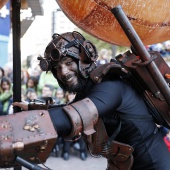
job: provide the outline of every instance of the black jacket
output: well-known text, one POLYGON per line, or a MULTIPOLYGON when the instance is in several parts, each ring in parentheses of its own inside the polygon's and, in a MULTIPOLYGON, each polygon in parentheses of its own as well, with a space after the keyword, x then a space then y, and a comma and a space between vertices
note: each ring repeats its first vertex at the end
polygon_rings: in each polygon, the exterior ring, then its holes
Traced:
MULTIPOLYGON (((116 137, 115 140, 131 145, 135 149, 133 153, 134 159, 134 163, 132 169, 137 170, 148 170, 152 169, 161 170, 169 170, 170 166, 170 154, 163 140, 162 136, 157 127, 145 103, 140 95, 127 83, 120 79, 114 80, 106 80, 100 83, 94 84, 89 78, 86 88, 79 94, 77 94, 76 99, 77 101, 83 99, 87 97, 94 103, 98 111, 99 116, 103 118, 109 136, 111 137, 117 127, 119 120, 121 123, 121 128, 119 133, 116 137)), ((71 124, 69 121, 62 108, 58 108, 50 110, 50 114, 57 131, 58 131, 59 135, 65 135, 70 133, 71 128, 71 124)))

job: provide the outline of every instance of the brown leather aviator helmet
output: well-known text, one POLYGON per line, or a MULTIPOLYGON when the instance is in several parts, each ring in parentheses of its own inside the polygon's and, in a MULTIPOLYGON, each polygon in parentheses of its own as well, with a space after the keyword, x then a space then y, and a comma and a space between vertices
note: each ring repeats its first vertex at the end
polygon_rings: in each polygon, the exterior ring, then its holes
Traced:
POLYGON ((43 71, 47 71, 51 70, 56 79, 57 78, 53 71, 53 67, 57 61, 58 61, 62 60, 60 59, 66 56, 71 57, 77 60, 79 71, 81 75, 83 78, 87 78, 92 70, 96 67, 95 61, 96 61, 98 56, 96 48, 90 41, 85 40, 85 38, 79 33, 75 31, 71 32, 69 32, 59 35, 61 34, 53 34, 51 42, 47 45, 46 50, 45 48, 44 58, 40 57, 37 58, 40 60, 40 66, 43 71))

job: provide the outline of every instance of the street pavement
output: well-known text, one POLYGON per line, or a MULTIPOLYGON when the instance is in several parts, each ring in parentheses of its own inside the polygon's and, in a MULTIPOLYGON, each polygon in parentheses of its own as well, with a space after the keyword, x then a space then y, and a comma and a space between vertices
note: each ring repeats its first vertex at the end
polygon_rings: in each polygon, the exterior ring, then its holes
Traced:
POLYGON ((73 154, 69 157, 71 158, 67 161, 63 160, 63 158, 62 157, 58 157, 50 156, 51 157, 47 160, 46 165, 47 166, 51 169, 54 170, 106 170, 107 164, 106 159, 104 158, 95 158, 89 155, 88 156, 86 160, 84 161, 79 158, 79 155, 75 154, 73 154))
MULTIPOLYGON (((105 158, 95 158, 88 154, 88 156, 86 160, 85 161, 81 160, 79 156, 79 152, 77 151, 71 151, 70 155, 70 159, 66 161, 61 157, 61 155, 60 154, 57 158, 52 152, 51 154, 47 160, 46 163, 44 163, 46 167, 44 167, 43 165, 39 165, 42 167, 49 170, 106 170, 107 164, 107 162, 105 158)), ((6 169, 1 169, 4 170, 16 170, 13 168, 8 168, 6 169)), ((28 170, 27 168, 23 167, 20 169, 24 170, 28 170)))

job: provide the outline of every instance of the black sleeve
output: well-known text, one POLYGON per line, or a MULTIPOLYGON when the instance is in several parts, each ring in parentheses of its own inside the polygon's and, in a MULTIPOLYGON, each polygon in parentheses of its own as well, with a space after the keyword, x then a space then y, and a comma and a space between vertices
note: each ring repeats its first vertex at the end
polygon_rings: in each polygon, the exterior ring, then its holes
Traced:
POLYGON ((117 81, 105 81, 107 82, 102 82, 98 84, 92 88, 87 96, 89 98, 90 98, 95 105, 98 111, 99 115, 99 116, 103 116, 104 114, 109 113, 114 110, 118 108, 120 105, 122 101, 122 99, 123 93, 121 83, 117 81))
MULTIPOLYGON (((110 81, 111 82, 103 82, 94 86, 90 91, 87 97, 89 97, 95 105, 98 111, 100 116, 101 116, 105 113, 107 113, 111 111, 112 109, 117 107, 121 102, 121 92, 117 83, 114 83, 110 81)), ((68 117, 62 108, 63 107, 57 107, 49 110, 50 116, 54 125, 55 128, 59 136, 66 136, 70 134, 71 132, 71 128, 72 126, 70 121, 68 117)))
POLYGON ((71 123, 69 119, 66 114, 62 108, 63 107, 55 107, 57 108, 53 108, 48 110, 52 121, 56 131, 57 131, 59 137, 60 136, 66 136, 70 134, 71 132, 71 123))
POLYGON ((149 114, 148 111, 147 107, 142 98, 131 85, 121 80, 117 80, 113 81, 108 81, 102 82, 98 84, 92 88, 87 96, 87 97, 91 99, 91 100, 95 105, 98 111, 100 117, 109 113, 119 112, 125 114, 131 114, 136 115, 136 113, 139 115, 145 115, 149 114))

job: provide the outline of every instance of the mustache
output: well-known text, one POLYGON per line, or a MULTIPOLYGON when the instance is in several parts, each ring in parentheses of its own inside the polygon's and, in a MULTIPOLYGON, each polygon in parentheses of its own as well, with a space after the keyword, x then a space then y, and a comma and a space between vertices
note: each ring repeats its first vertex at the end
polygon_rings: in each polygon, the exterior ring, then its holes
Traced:
POLYGON ((62 77, 63 82, 64 81, 66 81, 75 75, 73 74, 69 74, 62 77))

